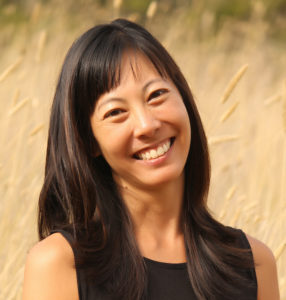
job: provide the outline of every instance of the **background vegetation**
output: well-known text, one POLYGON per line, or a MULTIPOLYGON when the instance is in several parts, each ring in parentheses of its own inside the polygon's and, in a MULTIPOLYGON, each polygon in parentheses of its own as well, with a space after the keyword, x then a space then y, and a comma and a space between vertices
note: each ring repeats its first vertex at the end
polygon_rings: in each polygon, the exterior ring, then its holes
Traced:
POLYGON ((208 135, 212 162, 212 181, 209 202, 210 209, 222 222, 239 228, 265 242, 274 252, 278 267, 281 299, 286 299, 286 233, 284 221, 286 217, 286 50, 286 0, 280 0, 192 0, 164 0, 159 1, 119 0, 67 0, 63 1, 49 0, 0 0, 0 131, 0 300, 20 299, 25 258, 28 250, 37 240, 36 225, 37 198, 42 184, 49 112, 58 73, 66 51, 74 39, 87 29, 95 24, 109 21, 119 15, 139 22, 148 28, 168 49, 180 65, 192 88, 208 135))

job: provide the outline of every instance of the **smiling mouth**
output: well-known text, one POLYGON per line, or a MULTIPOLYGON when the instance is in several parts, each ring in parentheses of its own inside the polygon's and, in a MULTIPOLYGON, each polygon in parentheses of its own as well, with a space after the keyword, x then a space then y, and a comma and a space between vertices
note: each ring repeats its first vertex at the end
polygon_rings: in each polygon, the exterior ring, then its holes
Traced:
POLYGON ((141 151, 141 152, 135 154, 133 157, 138 160, 150 160, 155 159, 162 156, 167 152, 168 152, 172 145, 173 145, 175 138, 170 138, 165 142, 161 144, 157 147, 152 149, 149 149, 145 151, 141 151))

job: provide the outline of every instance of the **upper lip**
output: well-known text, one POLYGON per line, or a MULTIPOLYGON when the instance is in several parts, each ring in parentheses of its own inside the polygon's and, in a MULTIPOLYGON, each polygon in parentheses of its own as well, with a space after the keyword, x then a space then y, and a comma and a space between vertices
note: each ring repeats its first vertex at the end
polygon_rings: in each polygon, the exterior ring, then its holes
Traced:
POLYGON ((132 155, 136 155, 142 152, 147 151, 150 149, 153 149, 157 147, 161 144, 167 142, 168 140, 172 140, 172 138, 170 137, 168 138, 166 138, 158 142, 152 144, 140 149, 133 153, 135 154, 132 155))

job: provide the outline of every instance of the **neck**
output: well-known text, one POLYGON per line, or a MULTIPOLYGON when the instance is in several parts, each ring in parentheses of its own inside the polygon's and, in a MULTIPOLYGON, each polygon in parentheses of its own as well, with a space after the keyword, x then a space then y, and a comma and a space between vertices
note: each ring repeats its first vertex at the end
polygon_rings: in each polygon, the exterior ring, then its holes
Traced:
MULTIPOLYGON (((163 252, 159 249, 168 248, 171 252, 172 245, 178 245, 179 240, 181 245, 183 242, 183 238, 181 220, 184 186, 184 174, 180 178, 159 188, 149 190, 126 186, 119 185, 122 198, 131 216, 134 228, 135 235, 140 249, 144 256, 151 257, 154 252, 161 253, 163 252)), ((184 258, 181 258, 184 262, 184 258)))

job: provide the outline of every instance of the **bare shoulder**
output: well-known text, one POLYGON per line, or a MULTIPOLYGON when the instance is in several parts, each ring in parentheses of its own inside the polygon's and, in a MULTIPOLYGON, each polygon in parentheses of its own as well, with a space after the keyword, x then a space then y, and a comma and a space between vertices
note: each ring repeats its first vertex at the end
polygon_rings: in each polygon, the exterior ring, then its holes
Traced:
POLYGON ((257 278, 258 288, 258 300, 264 300, 269 299, 278 300, 280 299, 279 292, 277 270, 275 258, 270 248, 262 242, 253 237, 246 235, 252 250, 253 255, 255 264, 255 269, 257 278))
POLYGON ((56 233, 49 236, 43 240, 39 242, 30 250, 28 254, 27 261, 36 264, 56 263, 60 263, 64 265, 68 264, 72 264, 74 261, 73 252, 69 244, 63 236, 59 233, 56 233))
POLYGON ((74 263, 74 256, 71 247, 64 237, 60 233, 56 233, 39 242, 29 251, 26 262, 25 269, 23 292, 23 300, 27 299, 32 300, 60 299, 62 300, 66 299, 77 300, 78 298, 76 273, 74 263))
POLYGON ((250 244, 254 257, 256 263, 259 264, 263 264, 267 263, 271 265, 275 264, 275 259, 273 254, 270 248, 262 242, 255 238, 247 234, 246 235, 248 240, 250 244))

